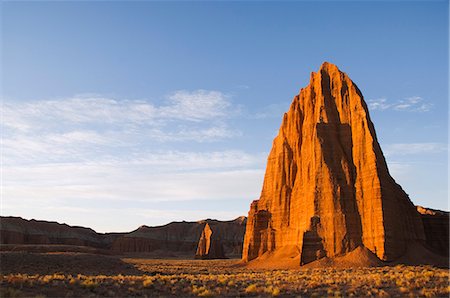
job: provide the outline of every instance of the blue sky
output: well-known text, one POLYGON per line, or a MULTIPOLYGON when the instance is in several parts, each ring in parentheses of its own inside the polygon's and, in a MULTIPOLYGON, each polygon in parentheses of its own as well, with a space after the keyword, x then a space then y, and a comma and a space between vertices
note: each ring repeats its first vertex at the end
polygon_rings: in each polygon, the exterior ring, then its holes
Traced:
POLYGON ((335 63, 352 78, 364 94, 392 175, 416 204, 447 210, 448 100, 448 1, 252 2, 12 2, 2 2, 1 70, 2 74, 2 214, 50 220, 91 227, 98 231, 129 231, 142 224, 156 225, 175 220, 197 220, 205 218, 230 219, 247 214, 250 202, 259 196, 268 152, 281 122, 282 115, 300 89, 308 84, 310 72, 317 70, 323 61, 335 63))

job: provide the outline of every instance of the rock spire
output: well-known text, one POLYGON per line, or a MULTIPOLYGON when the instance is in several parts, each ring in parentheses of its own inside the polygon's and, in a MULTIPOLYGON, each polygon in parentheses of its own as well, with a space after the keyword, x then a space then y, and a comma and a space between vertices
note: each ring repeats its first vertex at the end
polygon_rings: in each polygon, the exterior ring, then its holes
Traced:
POLYGON ((223 245, 219 237, 213 231, 208 223, 206 223, 199 240, 195 258, 200 259, 216 259, 225 258, 223 249, 223 245))
POLYGON ((295 96, 288 112, 284 114, 282 123, 269 155, 260 199, 251 204, 247 224, 243 252, 243 261, 249 261, 262 256, 268 258, 279 255, 292 258, 298 257, 300 265, 325 257, 336 257, 352 251, 359 247, 365 247, 383 261, 393 260, 404 254, 410 241, 424 242, 425 238, 421 218, 407 195, 390 175, 362 94, 350 78, 333 64, 324 62, 317 73, 311 73, 310 84, 295 96))

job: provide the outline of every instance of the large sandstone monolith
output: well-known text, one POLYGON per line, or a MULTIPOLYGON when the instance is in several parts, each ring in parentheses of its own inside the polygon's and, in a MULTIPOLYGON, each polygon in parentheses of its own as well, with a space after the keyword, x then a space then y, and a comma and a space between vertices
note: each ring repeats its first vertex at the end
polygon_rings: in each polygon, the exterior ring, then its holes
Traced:
POLYGON ((251 204, 246 230, 243 252, 243 261, 249 261, 264 255, 264 261, 270 256, 297 257, 302 265, 324 257, 336 257, 352 251, 358 247, 365 247, 384 261, 393 260, 405 253, 408 243, 412 241, 424 242, 425 236, 420 216, 406 194, 390 175, 361 92, 348 76, 332 64, 325 62, 317 73, 311 73, 310 84, 295 97, 288 112, 284 114, 278 136, 274 140, 267 164, 261 198, 251 204))
POLYGON ((225 258, 224 252, 223 250, 223 246, 219 238, 217 237, 217 233, 214 233, 209 224, 206 223, 199 240, 195 258, 200 259, 218 259, 225 258))

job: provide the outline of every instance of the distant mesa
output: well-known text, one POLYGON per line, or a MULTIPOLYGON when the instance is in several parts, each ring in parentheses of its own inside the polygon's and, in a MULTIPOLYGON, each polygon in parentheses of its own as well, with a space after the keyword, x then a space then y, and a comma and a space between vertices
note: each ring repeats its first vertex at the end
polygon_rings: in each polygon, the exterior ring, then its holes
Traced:
POLYGON ((375 130, 361 92, 351 79, 333 64, 324 62, 317 73, 311 73, 310 84, 295 96, 288 112, 284 114, 278 135, 274 140, 268 159, 264 181, 260 198, 251 204, 247 223, 242 260, 254 266, 295 267, 306 265, 321 260, 321 264, 333 264, 332 260, 350 264, 356 259, 366 260, 358 265, 371 266, 378 262, 392 262, 402 259, 404 263, 413 262, 448 264, 448 258, 434 257, 438 253, 448 257, 448 214, 423 212, 419 213, 407 195, 391 176, 376 136, 375 130), (427 258, 421 258, 419 251, 426 252, 427 258))
POLYGON ((93 230, 89 228, 71 226, 54 222, 35 220, 26 220, 19 217, 2 217, 0 221, 0 243, 4 245, 16 244, 25 245, 31 244, 40 245, 60 245, 70 247, 70 246, 89 247, 99 249, 108 249, 116 238, 121 236, 121 233, 98 234, 93 230))
POLYGON ((137 254, 155 258, 204 258, 208 259, 229 257, 236 258, 241 258, 246 221, 246 217, 240 217, 230 221, 221 221, 209 219, 196 222, 172 222, 166 225, 153 227, 142 225, 137 230, 127 233, 110 233, 102 234, 88 228, 70 226, 53 222, 33 220, 26 220, 19 217, 1 217, 0 236, 1 250, 25 250, 35 252, 64 251, 109 254, 137 254))
MULTIPOLYGON (((132 232, 125 234, 121 237, 117 238, 112 244, 111 250, 120 253, 135 253, 150 254, 156 257, 179 257, 181 256, 191 258, 197 255, 198 247, 203 245, 198 244, 207 238, 201 238, 207 224, 213 232, 214 239, 220 239, 223 250, 222 254, 217 258, 230 257, 240 257, 242 253, 243 240, 245 231, 246 221, 242 222, 241 217, 230 221, 221 221, 209 219, 196 222, 173 222, 163 226, 155 227, 142 227, 132 232)), ((207 258, 213 258, 212 254, 207 258)), ((213 244, 218 241, 214 240, 213 244)))

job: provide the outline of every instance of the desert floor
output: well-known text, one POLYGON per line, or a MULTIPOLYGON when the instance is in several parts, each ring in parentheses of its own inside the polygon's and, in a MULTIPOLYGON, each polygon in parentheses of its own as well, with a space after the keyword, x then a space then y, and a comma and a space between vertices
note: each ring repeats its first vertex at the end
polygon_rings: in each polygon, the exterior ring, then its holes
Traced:
POLYGON ((42 253, 20 252, 1 252, 0 297, 111 297, 198 296, 298 296, 304 297, 345 296, 365 297, 370 296, 404 296, 449 297, 449 270, 426 266, 406 266, 342 269, 264 270, 248 269, 238 266, 239 260, 234 259, 222 260, 168 260, 109 256, 84 253, 42 253))

